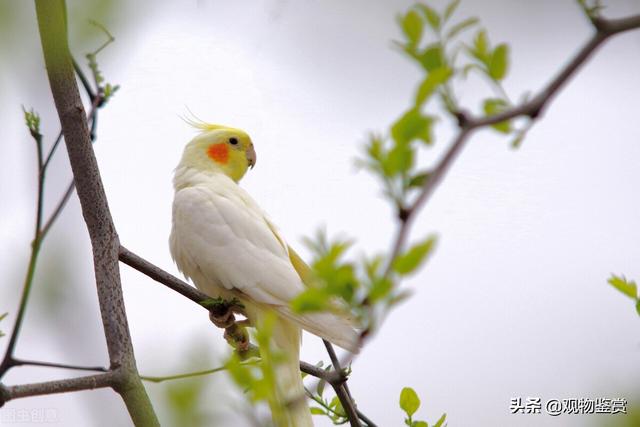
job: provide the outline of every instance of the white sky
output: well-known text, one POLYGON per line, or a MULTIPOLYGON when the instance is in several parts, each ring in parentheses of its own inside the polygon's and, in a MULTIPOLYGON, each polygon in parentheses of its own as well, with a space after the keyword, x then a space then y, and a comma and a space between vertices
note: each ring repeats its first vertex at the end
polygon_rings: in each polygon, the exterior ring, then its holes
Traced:
MULTIPOLYGON (((424 270, 403 285, 416 291, 414 297, 391 314, 383 328, 356 361, 350 385, 361 409, 381 426, 402 425, 397 399, 402 386, 414 386, 424 403, 417 416, 432 423, 445 411, 451 425, 570 426, 601 425, 607 417, 585 416, 509 415, 510 397, 638 399, 640 336, 638 318, 629 300, 605 283, 612 271, 640 281, 640 204, 636 189, 640 176, 640 131, 637 125, 640 94, 640 31, 611 40, 557 98, 518 151, 510 150, 508 141, 489 131, 476 134, 416 223, 414 238, 437 232, 440 238, 437 251, 424 270)), ((209 0, 196 3, 165 3, 128 6, 140 31, 115 31, 117 40, 99 59, 107 79, 123 86, 100 116, 96 152, 116 226, 123 245, 176 275, 168 250, 173 169, 193 132, 178 118, 189 108, 205 120, 241 127, 252 135, 258 157, 257 167, 241 182, 296 246, 321 225, 358 239, 357 251, 374 252, 388 248, 394 229, 393 219, 371 175, 354 171, 353 162, 370 130, 384 130, 407 107, 421 73, 389 45, 399 34, 393 17, 410 2, 267 1, 259 5, 209 0)), ((107 361, 92 283, 88 241, 75 198, 46 242, 33 300, 42 309, 28 312, 18 356, 96 365, 107 361), (68 283, 47 283, 47 277, 68 277, 68 283)), ((33 78, 26 82, 15 72, 0 79, 2 128, 0 183, 0 276, 2 280, 0 312, 11 312, 1 329, 10 330, 28 254, 34 208, 34 149, 22 124, 20 104, 32 105, 42 113, 47 137, 57 132, 42 66, 33 11, 27 10, 28 35, 14 54, 16 69, 28 67, 33 78)), ((464 1, 457 17, 480 16, 493 42, 508 41, 512 48, 512 67, 505 86, 513 96, 540 88, 591 33, 574 2, 464 1)), ((199 368, 218 366, 225 347, 221 336, 198 307, 123 266, 122 276, 129 319, 140 372, 156 376, 188 370, 195 340, 213 353, 200 356, 199 368)), ((56 408, 60 425, 126 425, 126 412, 112 392, 98 392, 12 401, 0 413, 21 409, 56 408), (99 421, 92 412, 109 413, 99 421)), ((51 207, 70 176, 64 151, 60 151, 48 181, 47 196, 51 207)), ((9 383, 55 378, 67 373, 22 368, 7 376, 9 383)), ((310 335, 304 341, 303 358, 308 361, 327 360, 320 341, 310 335)), ((615 17, 640 11, 638 0, 612 1, 606 13, 615 17)), ((470 109, 484 93, 474 82, 460 92, 470 109)), ((436 149, 426 155, 428 161, 446 147, 452 132, 442 125, 436 149)), ((207 394, 214 407, 227 391, 225 382, 215 382, 220 392, 207 394)), ((152 396, 159 400, 159 386, 149 386, 152 396)))

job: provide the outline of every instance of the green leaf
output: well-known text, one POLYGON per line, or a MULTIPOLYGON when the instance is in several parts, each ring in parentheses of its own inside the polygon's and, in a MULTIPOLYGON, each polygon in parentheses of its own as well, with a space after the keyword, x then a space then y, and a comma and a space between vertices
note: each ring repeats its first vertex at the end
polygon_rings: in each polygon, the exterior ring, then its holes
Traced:
POLYGON ((384 257, 380 255, 377 255, 369 260, 365 259, 364 264, 366 274, 368 279, 372 281, 378 277, 382 264, 384 260, 384 257))
POLYGON ((32 136, 36 137, 40 135, 40 128, 39 130, 40 122, 40 117, 38 113, 34 109, 28 110, 23 106, 22 108, 23 110, 25 122, 32 136))
POLYGON ((460 3, 460 0, 454 0, 448 4, 445 10, 443 15, 443 19, 445 22, 449 20, 457 8, 460 3))
POLYGON ((419 14, 415 10, 411 10, 401 19, 401 25, 402 29, 411 45, 415 45, 419 42, 422 35, 423 29, 423 22, 419 14))
POLYGON ((290 301, 290 306, 295 313, 323 311, 329 307, 329 296, 322 289, 314 288, 307 288, 306 290, 300 293, 290 301))
POLYGON ((231 357, 227 363, 227 369, 233 379, 240 387, 245 389, 253 387, 257 380, 254 375, 252 368, 247 366, 243 365, 237 355, 234 353, 231 357))
MULTIPOLYGON (((2 321, 8 314, 8 312, 6 312, 0 315, 0 321, 2 321)), ((0 337, 6 336, 4 332, 0 330, 0 337)))
POLYGON ((485 29, 479 30, 474 39, 473 43, 473 47, 468 50, 471 54, 488 68, 490 65, 491 60, 491 56, 489 50, 489 42, 488 37, 485 29))
POLYGON ((628 280, 623 276, 620 276, 612 275, 607 282, 624 294, 634 299, 638 299, 637 286, 635 282, 636 281, 628 280))
POLYGON ((412 427, 429 427, 427 422, 423 421, 415 421, 412 423, 412 427))
POLYGON ((384 298, 390 293, 393 288, 393 282, 386 278, 380 278, 374 281, 373 281, 368 295, 368 299, 372 304, 384 298))
POLYGON ((103 102, 105 103, 109 101, 112 96, 119 90, 120 86, 118 85, 112 85, 109 83, 107 83, 104 88, 103 98, 103 102))
POLYGON ((433 427, 442 427, 444 422, 446 421, 446 413, 444 413, 436 423, 436 424, 433 425, 433 427))
POLYGON ((327 412, 324 410, 318 407, 311 407, 310 410, 311 414, 314 415, 327 415, 327 412))
POLYGON ((320 396, 322 397, 324 392, 325 388, 327 382, 324 380, 320 380, 316 388, 316 393, 320 396))
POLYGON ((493 51, 489 65, 489 75, 494 79, 498 81, 502 80, 506 75, 508 67, 508 61, 509 49, 508 45, 504 44, 500 44, 493 51))
POLYGON ((432 116, 423 115, 418 108, 413 108, 408 111, 393 124, 391 130, 392 137, 397 145, 407 144, 416 139, 422 140, 429 145, 432 141, 431 131, 433 120, 432 116))
POLYGON ((413 292, 410 290, 405 289, 405 290, 399 292, 391 297, 387 302, 388 306, 390 307, 397 304, 401 303, 406 300, 410 297, 412 296, 413 292))
MULTIPOLYGON (((503 111, 508 107, 508 103, 504 99, 498 98, 487 98, 483 103, 483 107, 484 111, 487 116, 491 116, 499 113, 503 111)), ((507 133, 511 132, 511 125, 509 121, 504 121, 492 125, 492 128, 502 133, 507 133)))
POLYGON ((428 172, 424 172, 415 175, 411 178, 408 184, 408 188, 421 188, 424 186, 430 175, 430 173, 428 172))
POLYGON ((640 300, 639 298, 636 302, 636 310, 639 316, 640 316, 640 300))
POLYGON ((336 396, 329 402, 329 407, 333 409, 337 415, 341 416, 345 416, 346 414, 340 401, 338 397, 336 396))
POLYGON ((425 4, 417 4, 417 7, 422 11, 426 18, 429 24, 435 32, 439 32, 441 25, 441 20, 439 14, 432 8, 425 4))
POLYGON ((417 59, 426 71, 430 72, 436 69, 443 67, 443 52, 441 44, 436 43, 428 46, 426 48, 422 53, 418 55, 417 59))
POLYGON ((408 143, 403 141, 396 144, 389 152, 385 160, 384 159, 383 169, 386 176, 392 177, 397 175, 400 173, 408 171, 411 167, 413 163, 413 151, 411 147, 408 143))
POLYGON ((510 144, 513 149, 518 149, 521 145, 526 135, 526 132, 517 132, 516 136, 515 137, 511 142, 510 144))
POLYGON ((436 239, 432 236, 431 236, 424 241, 415 245, 406 252, 396 258, 393 264, 393 270, 402 275, 406 275, 416 270, 424 261, 434 247, 436 239))
POLYGON ((414 390, 410 387, 404 387, 401 392, 399 401, 400 407, 406 414, 410 417, 417 411, 420 406, 420 400, 418 396, 414 390))
POLYGON ((450 39, 456 36, 463 31, 469 29, 474 26, 479 22, 478 18, 471 17, 456 24, 449 29, 446 34, 445 38, 450 39))
POLYGON ((416 106, 421 106, 424 102, 428 100, 438 87, 447 82, 454 72, 447 66, 439 68, 433 69, 427 76, 419 87, 416 96, 416 106))

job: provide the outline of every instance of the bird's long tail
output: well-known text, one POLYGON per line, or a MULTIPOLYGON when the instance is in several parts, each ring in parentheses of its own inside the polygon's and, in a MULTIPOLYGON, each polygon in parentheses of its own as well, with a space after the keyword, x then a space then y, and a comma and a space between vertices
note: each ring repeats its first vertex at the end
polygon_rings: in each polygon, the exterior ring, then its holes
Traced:
MULTIPOLYGON (((277 427, 313 427, 311 415, 307 402, 299 366, 299 353, 301 338, 301 329, 293 322, 279 316, 273 319, 271 331, 271 341, 275 346, 275 352, 276 356, 273 365, 275 388, 275 397, 269 401, 274 423, 277 427)), ((265 320, 263 315, 261 321, 265 320)))

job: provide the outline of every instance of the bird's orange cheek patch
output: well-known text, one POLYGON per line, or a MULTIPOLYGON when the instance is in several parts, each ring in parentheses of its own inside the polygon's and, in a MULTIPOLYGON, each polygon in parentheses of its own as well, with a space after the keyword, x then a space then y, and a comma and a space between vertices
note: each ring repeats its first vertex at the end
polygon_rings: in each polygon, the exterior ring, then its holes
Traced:
POLYGON ((225 164, 229 161, 229 151, 228 146, 224 143, 220 143, 218 144, 214 144, 210 146, 207 151, 208 156, 213 160, 218 163, 225 164))

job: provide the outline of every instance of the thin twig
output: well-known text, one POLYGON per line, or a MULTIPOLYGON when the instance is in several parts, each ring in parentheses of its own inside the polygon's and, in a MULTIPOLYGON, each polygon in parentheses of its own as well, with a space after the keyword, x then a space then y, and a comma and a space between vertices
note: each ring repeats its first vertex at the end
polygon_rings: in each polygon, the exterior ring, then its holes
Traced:
POLYGON ((46 222, 42 229, 41 235, 43 239, 47 234, 54 223, 60 214, 63 210, 66 204, 72 195, 75 188, 75 184, 72 180, 69 184, 65 192, 52 213, 46 222))
POLYGON ((73 57, 72 59, 73 67, 76 74, 80 80, 89 98, 90 102, 92 102, 96 96, 96 94, 93 90, 90 84, 83 71, 79 65, 73 57))
POLYGON ((323 342, 331 360, 334 368, 342 376, 343 380, 340 384, 331 384, 345 411, 352 427, 359 427, 361 426, 355 403, 348 388, 347 379, 334 349, 332 345, 329 341, 323 339, 323 342))
POLYGON ((347 393, 344 387, 341 385, 334 387, 334 391, 336 395, 340 401, 350 423, 351 427, 362 427, 356 410, 352 400, 347 393))
MULTIPOLYGON (((42 240, 46 236, 52 226, 66 205, 72 194, 75 188, 75 183, 73 179, 68 185, 66 190, 53 211, 44 225, 40 234, 42 240)), ((98 114, 98 105, 102 97, 98 96, 94 98, 87 120, 91 123, 91 141, 94 142, 95 138, 95 126, 97 122, 98 114)), ((53 146, 49 155, 52 155, 54 149, 53 146)))
MULTIPOLYGON (((180 374, 168 376, 140 376, 141 380, 157 383, 173 380, 191 378, 201 376, 209 375, 214 373, 221 372, 227 370, 227 366, 222 366, 220 367, 211 369, 180 374)), ((240 365, 254 365, 259 363, 259 359, 255 358, 240 362, 240 365)))
POLYGON ((44 169, 46 169, 50 162, 57 148, 62 140, 63 135, 62 130, 61 130, 49 151, 44 162, 44 169))
POLYGON ((95 26, 107 35, 107 40, 93 52, 91 54, 96 55, 109 45, 111 42, 115 41, 115 37, 111 34, 105 26, 94 20, 90 20, 90 23, 95 26))
MULTIPOLYGON (((14 353, 31 290, 39 252, 43 241, 54 223, 64 208, 75 188, 73 179, 54 210, 43 226, 44 198, 44 187, 47 168, 57 147, 62 139, 63 134, 61 130, 47 156, 43 160, 42 134, 33 135, 37 146, 38 168, 38 178, 36 223, 31 253, 17 316, 3 360, 0 364, 0 379, 10 369, 15 366, 14 353)), ((91 122, 93 128, 96 123, 98 106, 101 97, 94 97, 90 111, 86 120, 91 122)))
POLYGON ((377 427, 377 424, 376 424, 369 418, 356 407, 356 411, 358 416, 360 419, 361 420, 367 424, 367 427, 377 427))
POLYGON ((323 342, 328 353, 333 366, 336 371, 340 373, 340 375, 344 378, 344 382, 342 383, 342 387, 344 387, 346 393, 351 400, 351 404, 355 407, 355 402, 353 402, 353 398, 348 387, 347 380, 348 379, 344 370, 343 370, 332 343, 324 339, 323 338, 323 342))
POLYGON ((14 362, 13 366, 33 366, 64 369, 86 371, 109 372, 109 369, 104 367, 98 366, 93 367, 73 365, 50 362, 39 361, 29 360, 14 358, 14 362))
POLYGON ((37 261, 41 246, 42 239, 41 232, 43 214, 45 173, 42 143, 42 135, 38 133, 33 135, 36 143, 37 151, 38 178, 37 191, 37 203, 34 235, 29 262, 21 296, 17 315, 3 359, 0 365, 0 379, 4 376, 8 370, 15 366, 15 362, 13 357, 17 341, 26 311, 28 300, 31 292, 37 261))

